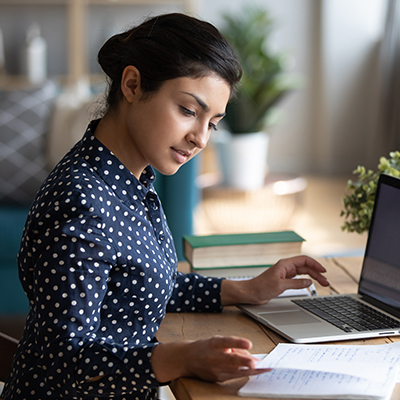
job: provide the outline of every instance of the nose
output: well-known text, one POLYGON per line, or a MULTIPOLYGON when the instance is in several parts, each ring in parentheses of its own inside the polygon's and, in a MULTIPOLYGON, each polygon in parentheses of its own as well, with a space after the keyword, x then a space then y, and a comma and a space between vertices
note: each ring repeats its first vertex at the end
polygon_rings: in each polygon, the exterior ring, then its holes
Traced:
POLYGON ((210 135, 210 130, 208 124, 199 124, 189 133, 187 138, 190 143, 194 144, 197 148, 201 149, 205 148, 208 142, 210 135))

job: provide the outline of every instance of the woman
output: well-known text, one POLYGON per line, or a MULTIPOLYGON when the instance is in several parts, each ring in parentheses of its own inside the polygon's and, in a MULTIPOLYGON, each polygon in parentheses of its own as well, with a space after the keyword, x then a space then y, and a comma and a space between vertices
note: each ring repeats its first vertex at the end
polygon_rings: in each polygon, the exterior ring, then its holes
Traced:
POLYGON ((30 310, 21 342, 13 363, 13 372, 5 386, 3 399, 154 399, 159 385, 179 377, 188 376, 217 381, 260 373, 250 352, 251 344, 247 339, 235 337, 215 337, 193 342, 158 343, 155 336, 166 311, 221 311, 222 306, 241 303, 262 304, 289 288, 299 288, 311 285, 310 279, 290 279, 299 274, 308 274, 322 284, 327 286, 323 266, 305 256, 280 261, 263 274, 249 281, 232 281, 178 273, 173 241, 158 198, 153 188, 154 174, 152 166, 165 174, 172 174, 205 147, 210 135, 224 115, 227 102, 233 96, 241 75, 241 69, 235 53, 212 25, 181 14, 169 14, 150 19, 139 26, 109 39, 99 52, 98 61, 110 80, 106 111, 100 120, 92 121, 84 136, 54 169, 39 191, 27 220, 18 257, 21 281, 30 303, 30 310))

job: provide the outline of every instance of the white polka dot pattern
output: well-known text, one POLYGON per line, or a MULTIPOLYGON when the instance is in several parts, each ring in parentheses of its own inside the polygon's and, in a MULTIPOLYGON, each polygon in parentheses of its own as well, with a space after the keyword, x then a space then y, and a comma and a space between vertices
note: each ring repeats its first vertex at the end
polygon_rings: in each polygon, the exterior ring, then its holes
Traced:
POLYGON ((167 309, 171 311, 220 311, 220 280, 201 277, 195 274, 184 275, 176 272, 177 263, 173 241, 158 197, 153 188, 154 172, 150 165, 145 169, 139 182, 93 135, 98 122, 94 120, 89 127, 84 137, 58 165, 43 184, 31 209, 26 225, 18 258, 20 278, 30 303, 30 309, 23 337, 13 363, 13 373, 7 381, 2 397, 6 400, 21 399, 154 399, 159 385, 152 372, 150 358, 156 342, 155 335, 167 309))

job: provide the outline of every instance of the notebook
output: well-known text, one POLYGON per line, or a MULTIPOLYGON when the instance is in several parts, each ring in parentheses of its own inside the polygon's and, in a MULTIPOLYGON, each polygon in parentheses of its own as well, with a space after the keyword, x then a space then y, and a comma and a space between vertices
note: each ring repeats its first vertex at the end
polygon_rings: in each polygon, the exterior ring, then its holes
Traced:
POLYGON ((278 333, 290 341, 296 343, 314 343, 332 341, 371 338, 375 337, 400 335, 400 179, 382 173, 379 179, 359 284, 357 293, 342 295, 317 296, 306 299, 277 298, 262 306, 238 306, 241 310, 278 333), (339 307, 344 301, 345 305, 338 311, 333 312, 328 303, 335 303, 333 307, 339 307), (347 303, 355 303, 355 311, 351 312, 352 304, 347 303), (365 323, 363 319, 366 311, 368 319, 365 323), (383 315, 383 320, 379 320, 379 315, 383 315))

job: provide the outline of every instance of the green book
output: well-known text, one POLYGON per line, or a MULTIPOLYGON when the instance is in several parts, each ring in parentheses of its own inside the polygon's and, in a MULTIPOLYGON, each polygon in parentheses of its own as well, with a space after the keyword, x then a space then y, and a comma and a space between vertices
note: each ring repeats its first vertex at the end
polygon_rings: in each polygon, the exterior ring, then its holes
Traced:
POLYGON ((294 256, 301 253, 301 247, 304 240, 302 237, 293 231, 279 231, 277 232, 270 232, 235 234, 213 235, 188 235, 183 237, 184 256, 191 265, 193 270, 237 267, 271 265, 276 263, 279 259, 294 256))
POLYGON ((213 268, 195 268, 191 265, 191 272, 199 273, 204 276, 213 277, 217 277, 231 279, 240 280, 252 278, 259 275, 272 265, 246 265, 244 266, 236 266, 213 268))

